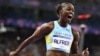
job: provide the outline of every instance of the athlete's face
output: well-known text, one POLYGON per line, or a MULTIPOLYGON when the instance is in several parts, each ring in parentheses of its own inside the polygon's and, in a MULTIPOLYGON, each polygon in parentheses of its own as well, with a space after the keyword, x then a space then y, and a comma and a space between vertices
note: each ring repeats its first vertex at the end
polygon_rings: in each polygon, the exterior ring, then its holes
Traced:
POLYGON ((65 4, 62 8, 61 12, 60 10, 60 15, 63 21, 68 22, 66 23, 70 23, 72 19, 74 16, 74 12, 75 10, 73 5, 71 4, 65 4))

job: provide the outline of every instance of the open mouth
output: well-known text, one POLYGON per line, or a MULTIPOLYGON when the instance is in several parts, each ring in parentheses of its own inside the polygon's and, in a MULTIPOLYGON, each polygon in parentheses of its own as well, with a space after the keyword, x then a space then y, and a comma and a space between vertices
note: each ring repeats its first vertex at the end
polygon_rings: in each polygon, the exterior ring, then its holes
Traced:
POLYGON ((66 16, 70 19, 72 19, 72 16, 70 15, 66 16))

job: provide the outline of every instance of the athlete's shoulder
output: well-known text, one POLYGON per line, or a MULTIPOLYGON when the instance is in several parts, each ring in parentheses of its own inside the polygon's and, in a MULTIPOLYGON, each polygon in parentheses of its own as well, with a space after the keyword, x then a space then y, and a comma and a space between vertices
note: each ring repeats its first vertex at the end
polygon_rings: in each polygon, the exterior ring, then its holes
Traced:
POLYGON ((46 34, 47 34, 52 31, 53 27, 53 21, 47 23, 43 23, 41 26, 37 27, 37 30, 41 31, 46 34))
POLYGON ((72 32, 74 36, 75 37, 79 38, 79 36, 80 36, 78 31, 76 29, 72 28, 72 32))
POLYGON ((72 27, 72 32, 75 34, 79 34, 79 32, 75 29, 72 27))
POLYGON ((52 29, 54 24, 53 21, 51 21, 47 23, 43 23, 40 27, 39 25, 40 28, 46 28, 44 29, 48 28, 46 29, 52 29))

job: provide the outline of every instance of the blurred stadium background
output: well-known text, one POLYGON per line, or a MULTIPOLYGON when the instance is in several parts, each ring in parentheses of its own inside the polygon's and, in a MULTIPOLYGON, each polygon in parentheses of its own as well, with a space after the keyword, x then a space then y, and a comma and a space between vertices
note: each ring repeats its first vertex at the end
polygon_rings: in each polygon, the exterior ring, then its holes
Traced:
MULTIPOLYGON (((64 2, 70 2, 74 4, 75 6, 75 16, 71 24, 76 30, 83 34, 82 36, 81 34, 82 39, 80 41, 82 45, 81 46, 83 49, 87 47, 88 47, 90 52, 90 56, 100 56, 100 21, 100 0, 0 0, 0 56, 8 56, 8 53, 13 50, 15 50, 21 42, 32 34, 37 27, 43 23, 54 20, 58 19, 57 18, 55 11, 55 6, 57 3, 64 2), (83 24, 83 29, 82 27, 83 24), (85 24, 85 29, 84 27, 85 24)), ((45 52, 45 44, 43 38, 40 42, 40 40, 34 43, 32 43, 23 50, 20 52, 18 56, 44 56, 45 52)))

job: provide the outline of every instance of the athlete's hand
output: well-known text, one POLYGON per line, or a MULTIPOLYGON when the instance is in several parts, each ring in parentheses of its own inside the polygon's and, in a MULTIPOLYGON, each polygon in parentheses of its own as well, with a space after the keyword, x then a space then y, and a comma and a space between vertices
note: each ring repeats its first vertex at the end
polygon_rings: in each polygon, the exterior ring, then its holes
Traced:
POLYGON ((16 56, 16 51, 11 51, 9 54, 9 56, 16 56))
POLYGON ((82 56, 89 56, 89 51, 87 47, 82 53, 82 56))

